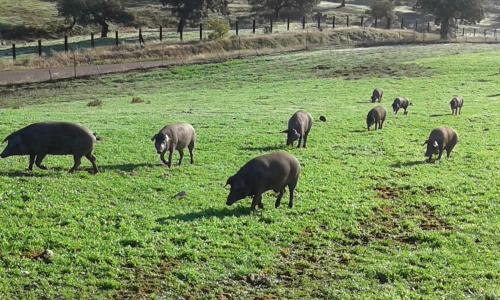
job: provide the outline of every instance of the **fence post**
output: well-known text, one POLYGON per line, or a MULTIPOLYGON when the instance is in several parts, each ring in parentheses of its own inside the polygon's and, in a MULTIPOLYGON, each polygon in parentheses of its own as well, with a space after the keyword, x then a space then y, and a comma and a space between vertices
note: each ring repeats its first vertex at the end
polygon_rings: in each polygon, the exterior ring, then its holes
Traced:
POLYGON ((387 29, 391 29, 391 25, 392 21, 391 18, 388 18, 387 21, 387 29))
POLYGON ((307 17, 303 16, 302 21, 302 29, 305 29, 306 22, 306 18, 307 17))
POLYGON ((462 36, 465 36, 465 26, 462 30, 462 36))
POLYGON ((427 25, 427 32, 430 33, 430 22, 428 22, 427 25))
POLYGON ((476 28, 474 28, 473 38, 474 37, 476 36, 476 28))
POLYGON ((68 37, 66 34, 64 37, 64 46, 65 52, 68 52, 68 37))
POLYGON ((273 19, 271 16, 270 21, 270 33, 274 32, 273 31, 273 19))
POLYGON ((336 23, 336 17, 334 14, 332 24, 332 28, 335 29, 336 23))
POLYGON ((347 15, 346 22, 346 26, 349 27, 349 15, 347 15))
POLYGON ((360 27, 363 27, 364 23, 364 16, 361 16, 360 20, 361 18, 360 23, 360 27))
POLYGON ((321 16, 319 12, 317 15, 317 25, 319 31, 321 28, 321 16))
POLYGON ((94 48, 95 46, 94 33, 91 33, 91 48, 94 48))
POLYGON ((256 32, 256 21, 257 20, 253 19, 252 28, 252 33, 255 34, 256 32))
POLYGON ((374 23, 375 29, 377 27, 378 23, 378 19, 376 16, 375 21, 375 25, 374 23))
POLYGON ((416 20, 415 23, 415 29, 413 30, 418 31, 418 20, 416 20))
POLYGON ((497 29, 495 29, 494 32, 494 36, 497 41, 497 29))
POLYGON ((287 17, 287 31, 291 30, 290 29, 290 17, 287 17))
POLYGON ((203 23, 200 22, 199 25, 199 38, 201 42, 203 39, 203 23))
POLYGON ((401 29, 405 28, 404 27, 404 19, 405 18, 401 17, 401 29))
MULTIPOLYGON (((119 44, 119 35, 118 31, 115 31, 115 46, 118 46, 119 44)), ((142 36, 142 33, 140 28, 139 31, 139 40, 142 36)))
POLYGON ((159 40, 162 41, 163 37, 163 29, 161 25, 159 28, 159 40))
POLYGON ((38 43, 38 52, 39 56, 42 56, 42 42, 39 38, 38 43))
POLYGON ((16 60, 16 48, 15 44, 16 43, 12 44, 12 54, 13 60, 16 60))
POLYGON ((484 29, 484 35, 485 41, 487 38, 487 31, 488 30, 484 29))
POLYGON ((239 34, 239 24, 238 20, 236 20, 235 25, 235 31, 237 37, 239 34))

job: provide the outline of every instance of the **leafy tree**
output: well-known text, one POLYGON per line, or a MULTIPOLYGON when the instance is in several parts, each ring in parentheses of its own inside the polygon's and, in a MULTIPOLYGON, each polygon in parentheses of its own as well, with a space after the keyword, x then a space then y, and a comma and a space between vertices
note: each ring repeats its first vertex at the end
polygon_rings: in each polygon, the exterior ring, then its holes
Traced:
POLYGON ((371 6, 370 14, 375 18, 381 19, 382 18, 393 18, 394 12, 394 5, 392 1, 388 0, 375 0, 371 6))
POLYGON ((120 0, 58 0, 57 7, 60 15, 71 21, 71 27, 77 23, 82 25, 97 24, 101 26, 101 37, 107 37, 109 29, 109 22, 128 23, 132 21, 133 19, 132 15, 126 12, 120 0))
POLYGON ((286 8, 299 10, 303 12, 307 12, 312 10, 320 1, 318 0, 250 0, 249 3, 253 6, 255 10, 272 10, 275 17, 279 17, 279 14, 281 10, 286 8))
POLYGON ((161 0, 161 3, 165 6, 171 7, 173 14, 180 18, 182 24, 186 20, 198 20, 207 15, 209 11, 225 14, 227 14, 228 0, 161 0))
POLYGON ((418 0, 417 6, 434 15, 436 24, 441 26, 440 34, 442 39, 447 39, 451 32, 451 28, 455 26, 455 19, 462 19, 469 22, 474 23, 478 22, 483 19, 484 15, 483 4, 483 0, 418 0))

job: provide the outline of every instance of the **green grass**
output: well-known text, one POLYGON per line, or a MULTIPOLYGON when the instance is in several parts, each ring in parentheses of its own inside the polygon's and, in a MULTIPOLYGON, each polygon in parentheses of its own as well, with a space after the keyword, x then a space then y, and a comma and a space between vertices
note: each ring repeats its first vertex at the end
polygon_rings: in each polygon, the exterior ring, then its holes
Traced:
POLYGON ((48 171, 36 170, 32 175, 25 173, 26 157, 0 159, 0 298, 74 298, 145 297, 170 299, 176 296, 254 298, 494 298, 500 296, 499 251, 499 125, 500 47, 492 45, 434 45, 309 52, 230 61, 222 64, 190 66, 47 84, 2 88, 0 137, 35 121, 64 120, 85 124, 103 138, 94 151, 102 173, 92 177, 89 162, 83 162, 83 171, 69 175, 70 157, 47 157, 48 171), (287 150, 298 158, 303 168, 294 209, 273 209, 274 195, 266 194, 264 211, 249 212, 250 199, 226 208, 224 181, 250 158, 276 149, 287 150), (195 126, 199 140, 195 153, 196 164, 167 169, 161 165, 149 138, 167 123, 187 121, 195 126), (384 105, 388 110, 395 96, 408 96, 413 103, 408 115, 390 116, 383 131, 366 132, 365 115, 373 105, 368 102, 374 86, 385 89, 384 105), (423 143, 432 128, 444 125, 457 129, 461 140, 450 158, 434 164, 425 163, 423 143), (329 121, 314 123, 307 149, 285 148, 283 130, 290 115, 299 108, 309 110, 316 120, 323 114, 329 121), (452 117, 447 103, 454 94, 464 95, 465 103, 461 116, 452 117), (55 252, 52 261, 33 259, 46 248, 55 252), (93 98, 104 101, 101 107, 86 107, 93 98), (182 190, 188 194, 183 200, 173 197, 182 190), (140 97, 145 103, 131 104, 132 97, 140 97))

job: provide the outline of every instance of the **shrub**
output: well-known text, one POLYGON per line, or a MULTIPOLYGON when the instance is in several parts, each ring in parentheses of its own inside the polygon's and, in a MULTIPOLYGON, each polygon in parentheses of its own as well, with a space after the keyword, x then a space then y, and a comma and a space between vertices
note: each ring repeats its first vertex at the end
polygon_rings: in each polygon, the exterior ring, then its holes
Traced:
POLYGON ((394 5, 392 1, 390 0, 377 0, 372 4, 370 13, 372 17, 381 19, 382 18, 393 18, 394 14, 394 5))
POLYGON ((103 105, 103 101, 98 99, 94 99, 87 103, 87 106, 90 107, 99 107, 103 105))
POLYGON ((220 39, 226 36, 228 33, 230 29, 229 24, 227 21, 220 19, 210 19, 208 23, 208 29, 211 30, 210 35, 209 33, 208 38, 212 40, 216 39, 220 39))

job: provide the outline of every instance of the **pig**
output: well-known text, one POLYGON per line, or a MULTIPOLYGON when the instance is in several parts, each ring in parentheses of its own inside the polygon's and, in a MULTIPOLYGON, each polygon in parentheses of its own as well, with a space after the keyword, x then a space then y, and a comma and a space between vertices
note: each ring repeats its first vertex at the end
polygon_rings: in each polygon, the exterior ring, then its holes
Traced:
POLYGON ((289 119, 288 124, 288 129, 281 132, 283 133, 287 133, 287 143, 286 141, 287 146, 293 145, 294 141, 298 139, 298 143, 297 148, 301 148, 300 147, 303 140, 302 148, 306 148, 307 144, 308 135, 311 129, 313 122, 312 116, 308 112, 301 110, 299 110, 289 119))
POLYGON ((182 162, 184 154, 183 150, 187 147, 189 151, 191 164, 194 164, 193 152, 196 141, 196 134, 192 125, 185 123, 178 123, 165 126, 157 134, 153 136, 151 140, 155 142, 155 147, 157 152, 160 156, 161 161, 170 168, 171 167, 173 151, 178 150, 180 157, 178 164, 180 166, 182 162), (165 155, 168 150, 169 154, 168 161, 165 160, 165 155))
POLYGON ((300 163, 295 157, 285 152, 279 151, 257 157, 248 162, 234 175, 227 179, 226 185, 230 185, 230 192, 225 203, 229 206, 236 202, 249 196, 253 197, 251 207, 254 211, 255 207, 264 208, 262 201, 262 194, 269 190, 274 190, 278 195, 274 207, 279 208, 286 187, 288 187, 290 194, 288 207, 293 208, 294 192, 298 182, 300 171, 300 163))
POLYGON ((366 119, 368 131, 370 131, 370 127, 374 124, 375 124, 375 130, 377 130, 377 126, 378 124, 378 129, 382 129, 383 125, 384 121, 385 123, 386 115, 387 113, 385 108, 381 106, 377 106, 372 109, 369 112, 366 119))
POLYGON ((409 102, 409 100, 403 97, 399 97, 395 99, 392 105, 393 110, 394 114, 398 115, 397 114, 400 108, 404 109, 404 113, 406 116, 408 106, 412 105, 413 104, 409 102))
POLYGON ((372 94, 371 101, 372 103, 379 102, 379 104, 382 100, 383 96, 383 90, 381 89, 375 89, 372 94))
POLYGON ((441 127, 432 130, 428 139, 424 142, 423 146, 427 144, 427 150, 425 154, 426 157, 429 157, 428 162, 431 162, 433 154, 438 154, 438 160, 440 160, 444 149, 446 150, 448 159, 458 140, 458 136, 455 130, 451 128, 447 127, 441 127))
POLYGON ((452 115, 454 115, 461 114, 461 110, 464 101, 462 97, 456 96, 450 101, 450 106, 452 111, 452 115))
POLYGON ((45 122, 43 123, 35 123, 25 127, 7 136, 3 142, 8 142, 7 146, 0 155, 1 158, 20 155, 29 155, 29 163, 28 170, 32 172, 34 163, 39 169, 48 169, 42 163, 43 159, 48 155, 73 155, 74 161, 74 166, 68 171, 71 173, 75 172, 81 163, 81 159, 84 155, 92 165, 94 174, 99 172, 96 162, 96 158, 92 153, 95 144, 98 139, 95 134, 86 128, 76 124, 63 122, 45 122))

